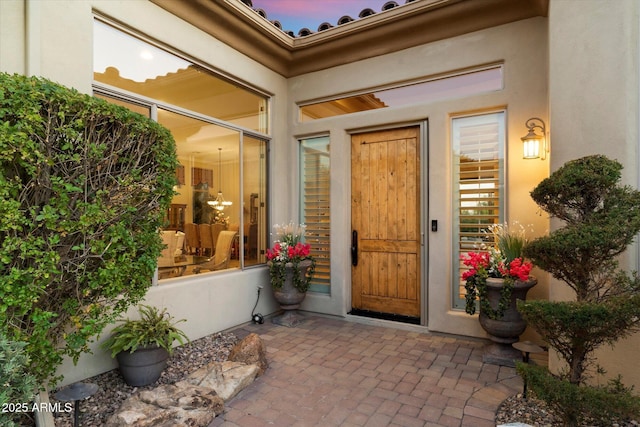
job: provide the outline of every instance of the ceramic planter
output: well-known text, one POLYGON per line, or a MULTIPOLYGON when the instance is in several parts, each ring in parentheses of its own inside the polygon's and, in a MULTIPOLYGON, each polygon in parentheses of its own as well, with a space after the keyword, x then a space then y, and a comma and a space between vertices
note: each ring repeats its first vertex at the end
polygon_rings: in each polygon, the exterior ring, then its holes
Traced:
MULTIPOLYGON (((306 292, 300 292, 293 284, 294 267, 290 262, 285 265, 286 270, 285 279, 282 287, 273 289, 275 298, 284 312, 284 314, 273 318, 272 322, 280 325, 292 327, 296 326, 303 321, 304 317, 298 312, 300 305, 306 296, 306 292)), ((299 276, 304 277, 312 264, 312 260, 305 260, 298 263, 299 276)))
MULTIPOLYGON (((517 310, 517 300, 526 300, 526 293, 537 284, 537 279, 530 275, 528 281, 515 280, 510 302, 502 318, 498 319, 490 319, 480 308, 479 321, 492 343, 484 351, 483 362, 506 366, 515 366, 514 360, 521 360, 521 352, 512 347, 513 343, 518 342, 520 336, 526 329, 526 323, 517 310)), ((505 280, 496 278, 488 278, 486 283, 488 298, 492 308, 497 309, 505 280)))
POLYGON ((164 348, 154 346, 152 347, 142 347, 131 353, 127 351, 121 352, 116 355, 120 371, 125 381, 128 385, 137 387, 152 384, 158 380, 166 366, 169 354, 164 348))

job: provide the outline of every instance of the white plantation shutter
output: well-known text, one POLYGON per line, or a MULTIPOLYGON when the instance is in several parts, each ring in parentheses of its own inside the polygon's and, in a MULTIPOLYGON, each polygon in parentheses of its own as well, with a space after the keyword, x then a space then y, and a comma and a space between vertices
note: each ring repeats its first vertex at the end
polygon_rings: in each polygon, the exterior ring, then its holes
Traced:
POLYGON ((466 268, 460 261, 460 256, 465 256, 468 252, 480 250, 483 243, 491 243, 491 234, 486 232, 488 226, 502 222, 504 206, 504 168, 505 112, 475 116, 452 118, 452 141, 454 164, 454 204, 453 208, 454 216, 453 244, 454 250, 454 267, 453 290, 455 307, 464 307, 464 282, 459 278, 466 268))
POLYGON ((326 293, 330 293, 330 174, 329 137, 320 137, 301 141, 301 157, 300 161, 301 167, 301 220, 306 226, 306 243, 311 243, 311 252, 316 260, 316 271, 310 287, 311 291, 326 293))

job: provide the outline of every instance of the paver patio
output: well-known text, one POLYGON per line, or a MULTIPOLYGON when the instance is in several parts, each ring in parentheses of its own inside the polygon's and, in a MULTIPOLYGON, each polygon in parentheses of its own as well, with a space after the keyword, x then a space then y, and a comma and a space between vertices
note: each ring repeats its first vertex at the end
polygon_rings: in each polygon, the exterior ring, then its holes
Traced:
POLYGON ((266 344, 270 368, 250 386, 226 404, 225 413, 217 417, 209 426, 405 426, 494 426, 495 413, 503 399, 522 391, 522 381, 513 368, 484 364, 482 358, 483 341, 354 322, 335 318, 307 315, 306 322, 295 328, 274 325, 268 320, 262 325, 247 325, 233 331, 241 338, 252 332, 259 334, 266 344))

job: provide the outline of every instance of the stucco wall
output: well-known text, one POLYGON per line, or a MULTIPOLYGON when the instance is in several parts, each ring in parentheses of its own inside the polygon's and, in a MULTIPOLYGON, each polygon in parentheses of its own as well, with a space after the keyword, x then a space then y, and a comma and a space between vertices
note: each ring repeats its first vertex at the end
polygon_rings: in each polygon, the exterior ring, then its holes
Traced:
MULTIPOLYGON (((638 66, 639 18, 640 3, 634 0, 621 0, 613 2, 597 0, 551 0, 549 16, 549 68, 552 171, 570 160, 592 154, 603 154, 624 164, 623 182, 638 187, 639 70, 638 66)), ((632 361, 636 360, 640 342, 639 334, 620 342, 612 349, 604 346, 598 353, 598 363, 607 369, 609 378, 621 374, 625 383, 640 386, 640 372, 632 361)), ((553 280, 550 289, 550 298, 554 300, 574 299, 574 294, 562 283, 553 280)), ((622 263, 630 269, 638 269, 635 245, 622 258, 622 263)), ((558 369, 560 365, 556 358, 551 358, 551 368, 558 369)))
POLYGON ((9 0, 0 2, 0 70, 11 73, 25 74, 24 46, 26 42, 25 36, 25 3, 20 0, 9 0))
MULTIPOLYGON (((452 263, 452 159, 449 131, 450 115, 507 108, 507 220, 532 225, 537 235, 544 234, 548 228, 547 220, 536 213, 538 209, 529 196, 529 191, 548 174, 549 161, 523 160, 521 137, 527 133, 524 121, 533 116, 547 118, 547 37, 546 18, 534 18, 390 54, 289 79, 289 90, 292 97, 288 117, 292 125, 289 137, 292 141, 310 135, 331 134, 332 275, 331 296, 309 295, 303 304, 304 308, 315 311, 326 310, 333 314, 344 315, 351 309, 350 218, 351 213, 350 184, 350 134, 363 130, 428 122, 428 142, 425 146, 425 180, 422 193, 425 224, 434 219, 439 221, 439 232, 430 232, 425 226, 425 263, 423 267, 427 326, 429 330, 482 337, 486 336, 475 317, 451 308, 452 263), (294 104, 451 72, 493 63, 504 63, 504 90, 467 97, 390 109, 383 109, 299 123, 297 109, 294 104)), ((546 273, 536 272, 541 282, 529 295, 534 298, 547 298, 546 273)))

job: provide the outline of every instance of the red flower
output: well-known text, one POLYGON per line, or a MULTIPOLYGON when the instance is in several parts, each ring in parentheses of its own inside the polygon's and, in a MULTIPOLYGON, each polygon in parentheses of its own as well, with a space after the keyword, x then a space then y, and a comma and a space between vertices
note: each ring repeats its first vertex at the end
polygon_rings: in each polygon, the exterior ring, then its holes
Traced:
POLYGON ((528 262, 523 263, 521 258, 517 258, 511 261, 509 266, 509 270, 508 274, 519 279, 520 280, 524 281, 528 280, 529 274, 532 268, 532 264, 528 262))
POLYGON ((279 242, 275 242, 273 249, 267 249, 267 253, 266 256, 268 260, 271 260, 279 256, 279 255, 281 251, 281 247, 279 242))
POLYGON ((469 252, 467 258, 461 256, 464 265, 470 267, 474 270, 481 268, 485 268, 489 266, 489 253, 485 252, 469 252))
POLYGON ((304 244, 299 242, 292 246, 288 246, 286 243, 283 247, 278 241, 274 245, 273 249, 267 249, 266 256, 268 260, 272 260, 276 259, 279 261, 286 261, 297 259, 302 259, 310 257, 310 252, 311 248, 310 244, 304 244))
POLYGON ((473 276, 478 273, 476 272, 478 271, 471 269, 473 270, 470 270, 463 272, 462 277, 463 280, 467 280, 468 278, 473 276))

